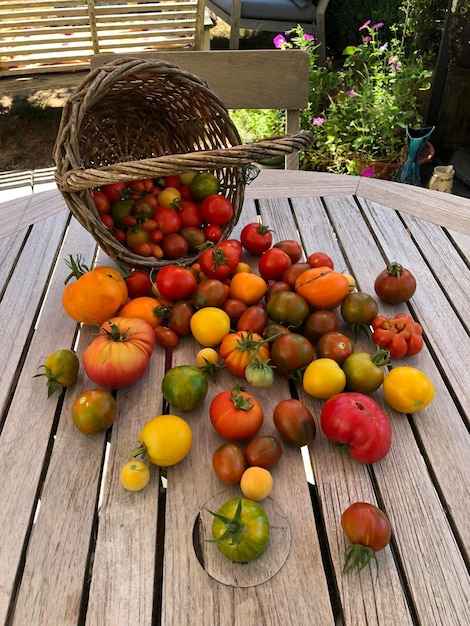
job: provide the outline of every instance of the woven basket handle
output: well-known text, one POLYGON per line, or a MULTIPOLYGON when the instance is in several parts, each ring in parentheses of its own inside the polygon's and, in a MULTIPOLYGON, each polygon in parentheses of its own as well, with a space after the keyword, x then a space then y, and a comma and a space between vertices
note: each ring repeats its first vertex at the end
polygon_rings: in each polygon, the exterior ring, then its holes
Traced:
POLYGON ((91 188, 95 188, 107 184, 122 181, 126 182, 144 178, 154 178, 178 174, 186 171, 220 169, 227 167, 236 168, 266 159, 286 155, 299 150, 308 148, 313 143, 313 134, 309 131, 301 131, 296 134, 279 137, 222 149, 190 152, 186 154, 176 154, 119 163, 94 169, 77 168, 68 171, 62 175, 56 172, 56 182, 60 191, 67 192, 76 192, 91 188))

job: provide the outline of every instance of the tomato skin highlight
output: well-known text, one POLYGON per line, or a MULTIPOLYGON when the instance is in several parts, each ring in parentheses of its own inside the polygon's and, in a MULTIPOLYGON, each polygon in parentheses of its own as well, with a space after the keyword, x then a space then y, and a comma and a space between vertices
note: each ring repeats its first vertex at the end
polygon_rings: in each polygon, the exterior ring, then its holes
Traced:
POLYGON ((327 400, 322 409, 320 416, 321 428, 328 439, 333 442, 348 445, 351 455, 358 461, 364 463, 373 463, 381 461, 389 452, 391 445, 392 433, 390 421, 386 414, 379 407, 372 398, 361 393, 351 392, 345 392, 336 395, 327 400))

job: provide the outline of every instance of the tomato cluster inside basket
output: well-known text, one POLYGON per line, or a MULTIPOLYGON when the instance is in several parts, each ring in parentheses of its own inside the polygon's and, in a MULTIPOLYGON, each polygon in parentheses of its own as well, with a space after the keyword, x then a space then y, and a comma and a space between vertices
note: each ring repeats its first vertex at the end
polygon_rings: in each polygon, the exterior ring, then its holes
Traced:
MULTIPOLYGON (((303 131, 297 134, 243 145, 225 106, 203 80, 165 61, 121 58, 93 71, 85 78, 65 105, 54 151, 57 185, 73 215, 92 234, 103 250, 121 266, 153 270, 175 261, 167 258, 145 257, 134 252, 116 238, 113 233, 102 221, 92 197, 93 191, 109 184, 124 183, 146 179, 160 180, 166 177, 192 172, 208 172, 217 177, 221 191, 234 208, 232 218, 222 226, 222 238, 227 238, 238 220, 243 204, 246 168, 250 164, 265 158, 284 155, 309 146, 312 140, 311 132, 303 131)), ((193 262, 198 256, 197 252, 183 256, 178 262, 193 262)))

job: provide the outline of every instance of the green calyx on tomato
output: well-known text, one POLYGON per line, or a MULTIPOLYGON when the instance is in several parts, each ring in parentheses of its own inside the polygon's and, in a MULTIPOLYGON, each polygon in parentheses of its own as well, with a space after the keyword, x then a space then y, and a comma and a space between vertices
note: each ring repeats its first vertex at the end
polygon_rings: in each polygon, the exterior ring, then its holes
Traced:
POLYGON ((256 358, 247 365, 245 372, 245 378, 253 387, 268 388, 274 383, 274 376, 273 367, 269 364, 270 360, 268 359, 262 361, 256 358))
POLYGON ((57 350, 49 355, 44 362, 38 369, 43 368, 43 372, 36 374, 34 377, 46 376, 47 380, 48 399, 57 391, 61 393, 64 387, 68 387, 76 382, 79 369, 79 359, 73 351, 69 350, 57 350))
POLYGON ((254 407, 253 399, 245 394, 242 394, 242 391, 238 384, 230 391, 230 398, 233 404, 234 408, 238 410, 249 411, 254 407))
POLYGON ((233 562, 242 563, 251 561, 259 557, 265 550, 269 542, 270 526, 268 517, 263 507, 256 502, 245 498, 228 501, 216 512, 206 509, 214 518, 212 529, 214 539, 205 540, 210 543, 215 543, 221 552, 233 562))

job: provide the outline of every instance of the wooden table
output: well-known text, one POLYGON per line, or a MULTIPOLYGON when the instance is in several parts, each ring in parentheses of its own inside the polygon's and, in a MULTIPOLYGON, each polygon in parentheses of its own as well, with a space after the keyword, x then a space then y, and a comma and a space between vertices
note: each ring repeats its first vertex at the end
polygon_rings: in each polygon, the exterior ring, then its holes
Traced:
MULTIPOLYGON (((1 412, 0 461, 0 522, 2 545, 0 552, 0 622, 18 625, 189 625, 380 624, 465 625, 470 623, 470 458, 468 373, 470 368, 469 306, 470 201, 395 183, 311 173, 264 172, 247 188, 244 210, 233 235, 259 214, 275 232, 275 239, 299 238, 307 252, 324 251, 332 257, 336 268, 354 275, 361 290, 373 294, 374 279, 388 261, 398 261, 414 272, 419 286, 408 306, 379 305, 384 314, 409 311, 424 327, 425 347, 419 355, 394 362, 418 367, 432 379, 437 393, 431 406, 409 417, 389 409, 379 391, 373 396, 392 419, 393 445, 386 459, 372 466, 361 465, 329 443, 318 427, 314 444, 302 451, 287 446, 274 472, 274 490, 266 504, 274 520, 273 541, 265 555, 251 565, 236 565, 214 558, 214 546, 202 546, 210 576, 200 564, 193 543, 193 528, 203 505, 241 493, 220 483, 211 469, 212 452, 222 442, 208 422, 208 406, 215 393, 232 385, 233 377, 223 371, 200 409, 183 415, 193 429, 193 447, 187 459, 168 471, 165 489, 155 466, 149 486, 141 493, 125 492, 119 482, 119 470, 135 444, 143 423, 162 412, 161 380, 165 366, 165 350, 156 347, 147 375, 135 385, 117 393, 118 416, 110 432, 88 438, 76 429, 70 417, 71 402, 84 390, 95 387, 81 370, 77 383, 62 395, 47 399, 44 379, 33 377, 50 351, 72 347, 81 356, 94 331, 77 327, 61 307, 66 255, 82 253, 87 263, 107 261, 91 237, 69 214, 58 192, 49 191, 0 205, 0 312, 0 396, 1 412), (340 513, 356 500, 376 503, 389 515, 393 530, 391 544, 378 554, 379 574, 369 567, 358 575, 342 574, 343 555, 347 542, 340 528, 340 513)), ((276 403, 290 394, 288 382, 278 375, 274 388, 255 391, 265 410, 264 433, 275 433, 271 416, 276 403)), ((172 365, 194 363, 198 345, 186 336, 174 351, 172 365)), ((323 403, 299 391, 317 421, 323 403)), ((365 339, 355 349, 371 348, 365 339)))

